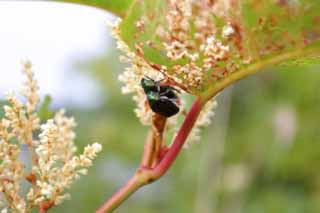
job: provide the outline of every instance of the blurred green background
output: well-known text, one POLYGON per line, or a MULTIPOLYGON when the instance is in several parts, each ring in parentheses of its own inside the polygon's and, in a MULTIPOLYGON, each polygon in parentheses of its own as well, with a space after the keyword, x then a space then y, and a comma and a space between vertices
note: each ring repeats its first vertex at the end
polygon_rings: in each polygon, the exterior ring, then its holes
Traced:
MULTIPOLYGON (((302 68, 298 67, 277 67, 239 82, 221 94, 218 99, 219 105, 211 126, 203 131, 200 143, 192 145, 189 149, 183 151, 170 171, 159 181, 140 190, 121 206, 117 212, 148 213, 173 212, 189 213, 194 212, 210 213, 217 212, 230 213, 241 212, 245 213, 276 212, 282 213, 320 212, 320 173, 318 167, 320 160, 320 136, 318 120, 320 102, 319 85, 320 80, 319 67, 302 68)), ((107 98, 101 107, 91 111, 75 110, 71 111, 79 123, 77 144, 83 146, 90 141, 99 141, 104 145, 104 149, 95 163, 88 176, 80 179, 71 189, 72 199, 54 210, 53 212, 91 212, 123 184, 133 173, 139 163, 145 137, 148 129, 140 124, 133 111, 134 105, 130 95, 121 95, 121 86, 116 77, 124 68, 118 61, 118 51, 109 48, 107 53, 98 57, 75 63, 79 70, 92 70, 91 74, 103 88, 107 98)))
MULTIPOLYGON (((277 67, 240 81, 222 93, 218 98, 219 105, 211 125, 202 132, 200 142, 183 151, 169 172, 157 182, 141 189, 126 201, 116 212, 123 213, 234 213, 303 213, 320 212, 320 172, 318 168, 320 161, 320 134, 319 127, 320 99, 319 86, 320 78, 319 67, 277 67)), ((83 177, 74 184, 70 190, 72 199, 53 209, 49 212, 72 212, 84 213, 93 212, 123 184, 128 180, 138 166, 148 128, 141 125, 133 112, 134 106, 131 95, 121 95, 121 85, 117 78, 118 74, 125 68, 118 60, 119 53, 114 42, 105 47, 105 51, 92 57, 85 57, 71 61, 74 69, 95 80, 105 97, 99 107, 89 108, 67 107, 68 114, 73 115, 78 123, 76 141, 80 153, 86 144, 97 141, 103 144, 103 150, 95 161, 87 176, 83 177)))

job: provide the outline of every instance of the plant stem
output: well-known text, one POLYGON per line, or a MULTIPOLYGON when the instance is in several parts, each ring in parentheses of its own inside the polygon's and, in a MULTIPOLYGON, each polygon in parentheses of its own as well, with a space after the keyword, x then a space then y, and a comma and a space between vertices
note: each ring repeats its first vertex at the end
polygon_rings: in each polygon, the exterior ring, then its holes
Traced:
POLYGON ((163 146, 163 135, 165 130, 167 119, 167 118, 163 116, 158 114, 154 114, 152 117, 152 128, 154 143, 154 153, 151 168, 153 168, 159 163, 161 150, 163 146))
POLYGON ((149 168, 151 167, 154 154, 154 145, 155 147, 154 140, 154 135, 152 131, 150 130, 148 133, 144 148, 144 150, 142 158, 141 163, 140 162, 141 167, 145 168, 149 168))
POLYGON ((142 173, 138 171, 127 183, 126 185, 125 185, 118 191, 104 204, 95 212, 98 213, 111 212, 115 209, 124 201, 134 192, 143 185, 146 184, 143 182, 142 173))
POLYGON ((153 165, 156 165, 159 159, 160 152, 162 147, 163 138, 163 134, 165 129, 167 118, 163 116, 156 114, 152 116, 152 127, 147 136, 147 138, 145 143, 144 150, 140 166, 140 168, 146 168, 144 169, 150 168, 148 169, 153 168, 153 165))
MULTIPOLYGON (((149 161, 142 160, 142 163, 134 176, 117 192, 105 203, 95 212, 97 213, 102 213, 111 212, 114 210, 134 192, 142 186, 150 183, 158 179, 166 173, 171 166, 178 155, 195 123, 198 116, 202 107, 203 103, 200 97, 198 97, 193 104, 182 125, 177 135, 174 140, 173 144, 160 162, 153 168, 144 168, 144 163, 149 161)), ((151 145, 146 145, 147 150, 145 152, 148 157, 151 145)), ((147 143, 149 143, 154 139, 150 139, 150 135, 148 135, 147 143)), ((147 157, 142 159, 150 159, 147 157)))
POLYGON ((41 208, 40 208, 38 212, 39 213, 46 213, 46 210, 41 208))
POLYGON ((155 168, 153 172, 155 180, 156 179, 157 179, 164 175, 169 168, 177 157, 187 138, 192 129, 201 110, 202 104, 203 103, 201 99, 197 98, 192 106, 192 107, 189 112, 176 137, 175 138, 173 143, 169 150, 164 157, 160 162, 155 168))
POLYGON ((44 201, 40 203, 39 206, 39 211, 37 212, 41 213, 45 213, 51 208, 54 206, 54 202, 50 201, 44 201))

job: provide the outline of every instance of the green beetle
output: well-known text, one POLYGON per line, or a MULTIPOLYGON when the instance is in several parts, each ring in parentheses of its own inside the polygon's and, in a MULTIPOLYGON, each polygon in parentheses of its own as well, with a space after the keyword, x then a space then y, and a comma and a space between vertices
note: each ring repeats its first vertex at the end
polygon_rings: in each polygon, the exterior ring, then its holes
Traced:
POLYGON ((141 79, 141 85, 146 95, 148 103, 153 112, 154 112, 161 115, 166 117, 170 117, 178 113, 179 111, 179 99, 176 93, 176 92, 180 92, 178 90, 170 86, 166 85, 161 85, 162 80, 158 81, 156 81, 148 77, 146 77, 141 79))

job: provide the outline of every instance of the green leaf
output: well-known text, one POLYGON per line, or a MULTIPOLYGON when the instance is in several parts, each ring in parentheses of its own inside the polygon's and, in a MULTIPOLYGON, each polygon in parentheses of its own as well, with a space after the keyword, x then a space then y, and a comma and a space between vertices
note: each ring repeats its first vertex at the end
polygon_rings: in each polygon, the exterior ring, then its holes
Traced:
POLYGON ((48 95, 46 95, 39 109, 38 114, 41 121, 45 121, 51 118, 52 118, 54 113, 51 111, 50 110, 50 105, 52 101, 52 98, 48 95))
POLYGON ((143 44, 142 48, 144 53, 144 56, 147 61, 152 63, 164 65, 170 68, 174 65, 179 64, 185 64, 185 59, 173 61, 167 57, 163 47, 163 42, 156 33, 160 26, 165 28, 167 27, 166 20, 166 15, 168 10, 166 1, 160 0, 155 0, 153 1, 135 1, 129 12, 127 17, 123 20, 120 26, 121 33, 121 37, 133 51, 136 51, 136 44, 143 44), (144 26, 142 31, 137 27, 137 23, 142 21, 144 26), (148 45, 148 41, 152 41, 152 45, 148 45))
POLYGON ((152 1, 136 1, 129 12, 127 17, 123 20, 120 27, 121 31, 121 37, 127 44, 132 50, 135 50, 136 44, 140 43, 144 44, 143 49, 144 50, 146 59, 154 63, 165 65, 169 65, 170 61, 165 55, 161 48, 162 48, 161 41, 156 35, 155 31, 157 30, 157 27, 164 23, 165 19, 164 15, 166 10, 166 5, 165 1, 159 0, 152 1), (142 21, 144 24, 143 30, 141 30, 136 26, 139 21, 142 21), (145 43, 149 41, 153 42, 153 49, 145 43))
POLYGON ((70 3, 76 3, 91 6, 99 8, 110 12, 120 17, 125 17, 126 14, 133 0, 54 0, 54 1, 70 3))
MULTIPOLYGON (((214 6, 209 12, 211 17, 211 23, 214 28, 210 33, 223 44, 230 48, 230 53, 228 58, 214 62, 214 67, 203 72, 203 76, 204 82, 201 88, 194 88, 193 93, 198 94, 206 93, 207 90, 214 91, 212 88, 221 81, 228 81, 228 85, 236 80, 242 78, 240 74, 235 78, 231 77, 235 75, 238 71, 250 70, 259 69, 288 60, 294 59, 312 54, 319 55, 320 25, 320 1, 309 0, 291 1, 257 0, 243 0, 233 5, 221 15, 221 10, 214 10, 214 6), (230 40, 222 36, 223 28, 230 22, 236 31, 236 35, 230 40), (221 70, 226 71, 225 74, 221 74, 221 70), (216 73, 216 78, 212 76, 216 73)), ((191 61, 185 58, 173 60, 168 57, 164 43, 166 42, 158 33, 159 29, 163 30, 170 34, 167 18, 170 13, 170 5, 169 1, 157 0, 152 1, 135 1, 120 26, 120 35, 130 48, 150 64, 165 65, 168 69, 167 73, 183 80, 180 74, 175 75, 174 66, 187 64, 191 61)), ((201 52, 201 46, 206 42, 197 40, 196 34, 201 33, 201 28, 196 28, 195 25, 200 18, 201 10, 192 8, 192 14, 188 19, 189 27, 186 41, 193 45, 192 49, 189 53, 199 53, 200 58, 196 61, 196 65, 204 70, 205 64, 204 56, 201 52)), ((307 58, 300 58, 307 64, 313 63, 319 60, 307 58)), ((212 4, 218 4, 225 1, 220 0, 212 4)), ((208 17, 205 21, 209 21, 208 17)))

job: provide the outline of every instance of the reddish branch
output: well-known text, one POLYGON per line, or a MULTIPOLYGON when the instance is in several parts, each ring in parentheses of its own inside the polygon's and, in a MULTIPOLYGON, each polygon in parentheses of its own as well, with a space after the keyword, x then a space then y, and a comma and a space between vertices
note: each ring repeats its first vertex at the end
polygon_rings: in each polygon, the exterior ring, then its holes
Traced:
POLYGON ((47 211, 48 210, 54 206, 54 202, 50 201, 44 201, 40 203, 39 206, 39 213, 46 213, 47 211))
POLYGON ((149 168, 149 169, 156 165, 160 158, 162 151, 161 153, 163 146, 163 136, 167 119, 166 117, 156 114, 152 117, 152 128, 150 132, 148 134, 144 149, 144 153, 143 154, 141 163, 140 168, 145 168, 145 169, 149 168))
POLYGON ((179 131, 178 132, 177 136, 176 136, 172 145, 163 158, 157 166, 153 171, 154 174, 156 179, 160 178, 163 174, 164 175, 173 163, 177 157, 186 140, 194 125, 197 119, 201 109, 201 101, 199 97, 194 103, 183 123, 179 131))
POLYGON ((154 117, 153 122, 154 123, 152 132, 148 134, 144 152, 141 164, 133 177, 117 192, 96 211, 96 213, 100 213, 111 212, 115 209, 133 193, 137 190, 144 185, 148 184, 158 179, 164 175, 172 165, 175 160, 180 152, 189 134, 193 127, 200 112, 202 106, 202 102, 201 98, 197 98, 193 104, 174 140, 172 145, 169 149, 163 146, 162 142, 164 129, 166 120, 159 117, 154 117))

